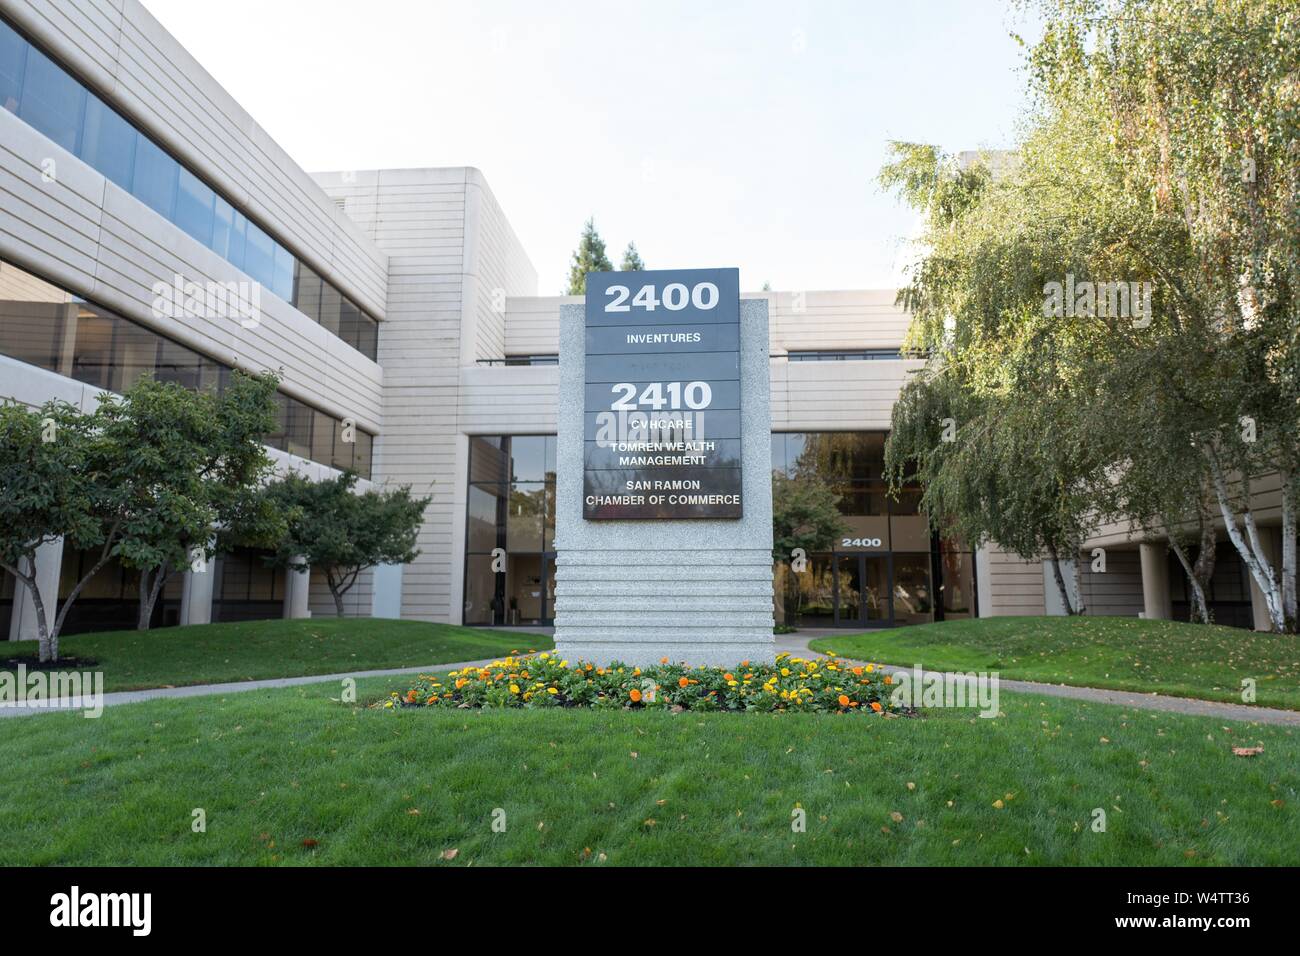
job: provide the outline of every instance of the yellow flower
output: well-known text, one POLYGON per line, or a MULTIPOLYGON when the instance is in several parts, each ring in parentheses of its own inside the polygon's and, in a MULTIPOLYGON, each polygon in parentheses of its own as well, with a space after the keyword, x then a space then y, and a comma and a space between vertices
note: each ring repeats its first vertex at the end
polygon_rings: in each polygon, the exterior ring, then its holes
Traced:
POLYGON ((513 683, 509 685, 509 689, 512 694, 519 694, 519 686, 513 683))
POLYGON ((547 694, 554 695, 558 694, 558 688, 554 687, 547 688, 547 694))
POLYGON ((782 667, 780 672, 782 677, 786 677, 790 676, 790 671, 788 667, 782 667))

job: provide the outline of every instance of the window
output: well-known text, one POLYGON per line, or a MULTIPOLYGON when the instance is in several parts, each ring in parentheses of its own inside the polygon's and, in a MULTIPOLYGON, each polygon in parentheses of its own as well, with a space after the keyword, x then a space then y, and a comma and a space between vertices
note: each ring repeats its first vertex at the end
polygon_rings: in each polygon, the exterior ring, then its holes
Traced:
POLYGON ((191 236, 206 246, 210 246, 213 234, 215 193, 210 188, 187 170, 179 168, 179 184, 175 212, 175 223, 191 236))
POLYGON ((269 289, 274 281, 274 245, 270 237, 261 229, 251 222, 246 222, 245 237, 244 271, 253 279, 269 289))
POLYGON ((902 351, 896 348, 875 348, 871 349, 847 350, 791 351, 787 354, 788 361, 794 362, 801 361, 836 361, 867 360, 898 360, 909 356, 905 356, 902 351))
POLYGON ((69 152, 76 154, 86 99, 86 90, 38 49, 30 48, 27 54, 19 117, 69 152))
MULTIPOLYGON (((169 338, 84 301, 9 264, 0 261, 0 286, 10 298, 0 297, 0 354, 67 376, 86 384, 120 393, 145 374, 192 389, 224 390, 232 374, 229 368, 169 338)), ((353 469, 360 477, 370 479, 372 472, 373 435, 355 428, 355 442, 342 442, 342 422, 282 393, 276 398, 281 408, 276 430, 264 437, 266 445, 334 467, 353 469)))
POLYGON ((180 166, 151 141, 142 137, 137 137, 133 179, 133 193, 136 197, 165 218, 171 219, 174 209, 180 166))
POLYGON ((14 113, 18 112, 26 64, 28 43, 4 22, 0 20, 0 107, 14 113))
POLYGON ((115 112, 106 107, 98 97, 91 95, 87 99, 85 126, 83 132, 80 154, 81 159, 96 169, 121 188, 129 192, 132 188, 135 151, 138 134, 115 112))
MULTIPOLYGON (((7 23, 0 19, 0 105, 79 158, 247 274, 274 294, 298 307, 295 279, 300 263, 291 251, 248 220, 228 202, 7 23)), ((377 353, 378 323, 350 302, 348 343, 373 360, 377 353)), ((329 282, 317 279, 322 287, 333 292, 335 311, 325 312, 319 320, 338 335, 341 294, 329 282)), ((300 310, 316 319, 320 294, 300 310)))
POLYGON ((553 605, 555 481, 556 436, 472 436, 470 440, 469 483, 467 491, 464 620, 467 624, 549 623, 553 605), (492 553, 502 547, 504 555, 492 553))

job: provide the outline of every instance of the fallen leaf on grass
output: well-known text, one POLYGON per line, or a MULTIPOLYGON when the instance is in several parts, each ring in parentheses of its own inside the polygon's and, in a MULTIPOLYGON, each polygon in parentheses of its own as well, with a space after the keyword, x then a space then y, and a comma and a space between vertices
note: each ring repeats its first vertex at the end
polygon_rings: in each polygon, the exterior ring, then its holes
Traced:
POLYGON ((1263 752, 1263 746, 1258 746, 1254 747, 1232 747, 1232 754, 1243 757, 1248 757, 1255 756, 1263 752))
POLYGON ((450 861, 455 859, 459 853, 458 848, 450 848, 443 851, 440 855, 441 859, 450 861))

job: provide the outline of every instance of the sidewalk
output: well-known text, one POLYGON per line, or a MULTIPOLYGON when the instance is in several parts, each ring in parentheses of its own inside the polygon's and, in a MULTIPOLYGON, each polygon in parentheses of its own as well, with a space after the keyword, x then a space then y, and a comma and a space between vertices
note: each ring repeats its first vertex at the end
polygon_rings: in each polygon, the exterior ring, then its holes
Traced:
MULTIPOLYGON (((1125 691, 1002 679, 999 686, 1007 691, 1058 697, 1119 706, 1241 721, 1300 727, 1300 711, 1295 711, 1125 691)), ((363 678, 439 672, 489 664, 490 659, 405 668, 372 670, 343 673, 107 693, 103 698, 104 707, 152 700, 228 694, 363 678)), ((809 630, 790 635, 778 635, 775 640, 776 653, 785 652, 797 657, 816 658, 824 655, 808 647, 808 640, 841 632, 809 630)), ((59 708, 0 707, 0 718, 28 716, 65 710, 81 711, 86 707, 79 698, 59 708)), ((884 664, 895 670, 907 670, 899 665, 884 664)))
MULTIPOLYGON (((369 670, 344 673, 184 686, 107 693, 103 695, 103 706, 136 703, 158 699, 220 695, 267 689, 276 689, 316 683, 339 682, 348 678, 355 679, 450 671, 470 666, 484 666, 492 662, 494 658, 473 661, 455 662, 418 667, 369 670)), ((86 709, 85 698, 70 698, 69 702, 57 707, 14 707, 0 706, 0 718, 28 716, 61 711, 78 711, 86 709)))

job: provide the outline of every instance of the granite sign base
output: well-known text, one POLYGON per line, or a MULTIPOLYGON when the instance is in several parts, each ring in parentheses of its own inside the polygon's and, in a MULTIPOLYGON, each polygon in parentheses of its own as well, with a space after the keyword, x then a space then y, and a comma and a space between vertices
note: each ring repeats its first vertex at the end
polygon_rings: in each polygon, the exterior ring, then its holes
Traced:
POLYGON ((744 660, 770 663, 774 658, 769 337, 766 301, 741 300, 741 409, 743 518, 734 519, 590 521, 583 518, 584 444, 585 318, 582 304, 560 306, 560 394, 557 444, 555 614, 556 653, 571 661, 583 660, 602 665, 615 660, 642 667, 662 660, 729 666, 744 660))

